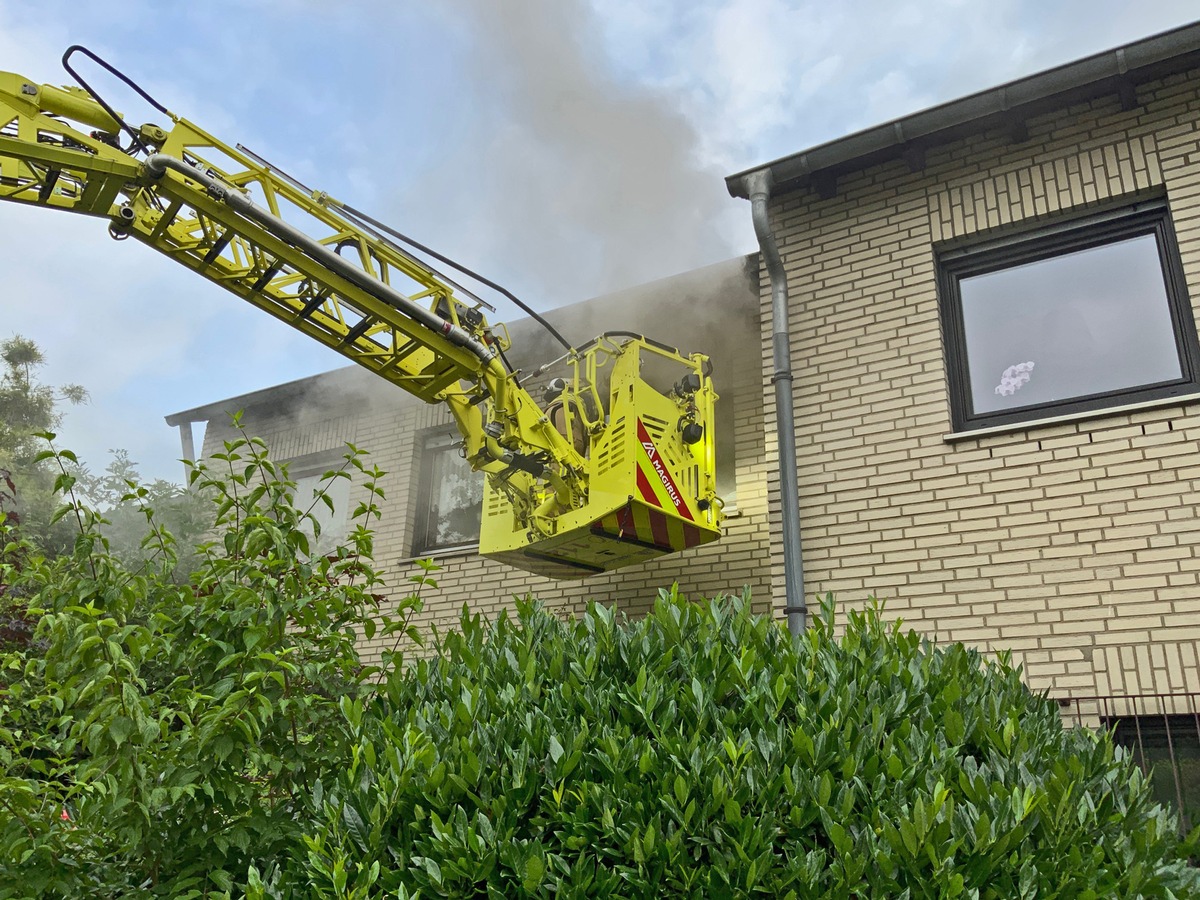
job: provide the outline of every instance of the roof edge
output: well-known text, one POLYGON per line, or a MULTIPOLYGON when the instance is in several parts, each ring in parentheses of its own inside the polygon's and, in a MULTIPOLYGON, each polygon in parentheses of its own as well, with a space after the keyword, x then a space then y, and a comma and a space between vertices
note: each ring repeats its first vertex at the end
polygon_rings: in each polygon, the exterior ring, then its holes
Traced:
MULTIPOLYGON (((198 422, 207 422, 217 417, 265 403, 277 404, 293 398, 302 397, 322 384, 354 379, 360 372, 367 373, 358 366, 350 365, 290 381, 211 402, 164 416, 166 424, 173 427, 198 422)), ((342 385, 344 390, 350 385, 342 385)))

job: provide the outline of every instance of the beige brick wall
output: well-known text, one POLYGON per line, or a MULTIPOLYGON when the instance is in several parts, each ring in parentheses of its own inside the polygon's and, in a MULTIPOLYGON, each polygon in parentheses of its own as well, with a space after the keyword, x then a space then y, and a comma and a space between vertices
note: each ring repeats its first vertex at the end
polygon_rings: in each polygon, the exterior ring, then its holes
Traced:
MULTIPOLYGON (((1011 648, 1033 687, 1078 694, 1200 688, 1195 642, 1200 640, 1200 526, 1195 515, 1200 493, 1200 406, 1179 404, 953 442, 935 277, 935 244, 1050 219, 1057 214, 1158 191, 1169 199, 1193 307, 1200 293, 1200 71, 1139 87, 1139 108, 1124 112, 1115 95, 1028 121, 1029 140, 1017 144, 1001 132, 983 134, 929 151, 925 171, 913 172, 900 161, 842 178, 833 200, 802 189, 774 198, 770 212, 789 276, 802 530, 807 593, 833 591, 843 604, 859 605, 872 595, 886 600, 888 613, 936 639, 961 641, 992 651, 1011 648)), ((779 522, 775 440, 768 437, 766 467, 772 529, 779 522)), ((767 434, 776 429, 772 397, 764 391, 767 434)), ((772 555, 772 583, 782 595, 782 560, 772 555)), ((764 272, 760 289, 764 315, 770 310, 769 284, 764 272)), ((762 343, 764 371, 770 367, 769 333, 762 343)))

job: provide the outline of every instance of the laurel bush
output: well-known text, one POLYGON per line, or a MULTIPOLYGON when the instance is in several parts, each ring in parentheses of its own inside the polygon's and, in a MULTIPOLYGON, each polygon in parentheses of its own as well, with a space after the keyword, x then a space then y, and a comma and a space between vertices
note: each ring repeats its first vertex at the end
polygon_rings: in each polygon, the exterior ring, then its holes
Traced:
POLYGON ((12 584, 36 621, 35 639, 0 652, 0 898, 240 897, 252 865, 285 860, 303 845, 305 805, 311 786, 342 768, 352 749, 339 701, 372 691, 377 673, 362 665, 355 641, 378 631, 404 637, 419 598, 404 597, 382 614, 379 578, 371 565, 371 521, 379 514, 380 472, 353 446, 326 481, 357 475, 367 499, 352 514, 357 525, 336 551, 314 555, 309 546, 320 525, 311 512, 324 494, 299 498, 286 470, 271 461, 261 441, 242 435, 192 471, 192 489, 210 498, 220 530, 199 549, 197 567, 185 585, 178 582, 174 538, 155 523, 149 494, 131 483, 126 501, 141 504, 151 524, 144 561, 133 563, 109 550, 103 519, 77 499, 69 454, 46 450, 66 501, 59 514, 77 529, 74 551, 49 561, 24 543, 13 522, 0 519, 0 584, 12 584))
POLYGON ((305 866, 287 878, 277 870, 256 881, 253 896, 282 896, 299 883, 320 897, 412 896, 431 897, 648 897, 671 896, 1078 898, 1197 896, 1200 875, 1184 861, 1191 845, 1178 839, 1175 819, 1151 801, 1142 772, 1101 732, 1064 729, 1054 703, 1030 693, 1008 661, 991 662, 961 645, 934 646, 882 617, 877 607, 848 614, 839 637, 831 598, 803 639, 795 640, 773 620, 750 614, 747 597, 691 603, 665 590, 647 618, 631 622, 596 604, 575 622, 528 602, 491 623, 464 612, 459 629, 438 639, 437 654, 393 675, 380 697, 342 704, 355 747, 345 770, 313 792, 310 811, 320 826, 307 836, 305 866))

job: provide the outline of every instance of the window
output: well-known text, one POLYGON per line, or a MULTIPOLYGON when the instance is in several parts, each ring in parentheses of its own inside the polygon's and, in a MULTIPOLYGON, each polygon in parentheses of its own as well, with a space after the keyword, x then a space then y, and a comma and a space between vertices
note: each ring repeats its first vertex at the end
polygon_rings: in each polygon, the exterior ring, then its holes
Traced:
POLYGON ((1028 234, 943 253, 939 257, 940 292, 954 430, 1004 425, 1190 393, 1197 389, 1200 352, 1166 203, 1159 201, 1066 223, 1028 234))
POLYGON ((422 453, 419 503, 413 552, 417 554, 477 544, 479 539, 484 477, 472 471, 460 452, 458 435, 442 432, 426 439, 422 453))
MULTIPOLYGON (((288 462, 288 476, 297 484, 293 494, 296 506, 301 512, 310 511, 320 528, 320 538, 310 549, 317 554, 328 552, 345 539, 349 531, 350 511, 350 480, 344 478, 322 479, 327 471, 340 469, 342 462, 341 456, 334 454, 314 454, 288 462), (322 490, 334 504, 332 510, 323 502, 315 498, 322 490)), ((312 540, 313 530, 307 521, 302 527, 312 540)))
POLYGON ((1182 693, 1064 697, 1058 699, 1065 726, 1090 728, 1111 731, 1114 743, 1125 748, 1132 759, 1147 775, 1153 800, 1180 814, 1181 834, 1187 834, 1200 818, 1200 693, 1182 693))
POLYGON ((1158 802, 1181 813, 1185 832, 1195 823, 1200 802, 1200 719, 1193 713, 1123 717, 1105 722, 1106 727, 1113 727, 1114 742, 1129 749, 1134 759, 1150 776, 1152 797, 1158 802))

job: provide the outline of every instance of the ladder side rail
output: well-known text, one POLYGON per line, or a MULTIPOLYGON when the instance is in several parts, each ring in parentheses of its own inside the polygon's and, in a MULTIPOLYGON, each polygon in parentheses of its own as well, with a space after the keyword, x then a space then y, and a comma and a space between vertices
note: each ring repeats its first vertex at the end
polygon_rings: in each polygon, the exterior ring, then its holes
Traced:
MULTIPOLYGON (((180 171, 154 171, 100 135, 86 134, 41 109, 28 96, 35 87, 15 76, 0 73, 0 198, 108 218, 115 237, 129 234, 427 402, 447 402, 462 435, 469 463, 501 480, 521 519, 536 507, 542 515, 579 506, 587 497, 586 460, 548 420, 541 408, 497 358, 508 339, 493 335, 481 311, 458 300, 437 273, 387 241, 366 232, 338 213, 326 196, 306 193, 289 179, 177 117, 170 133, 149 125, 140 130, 155 146, 177 150, 180 171), (311 238, 283 218, 292 209, 309 223, 315 220, 327 233, 311 238), (254 188, 269 214, 257 222, 245 212, 254 188), (409 296, 389 284, 395 271, 419 287, 409 296), (231 173, 207 162, 214 152, 236 163, 231 173), (185 159, 203 168, 192 170, 185 159)), ((72 104, 95 101, 73 97, 72 104)))

